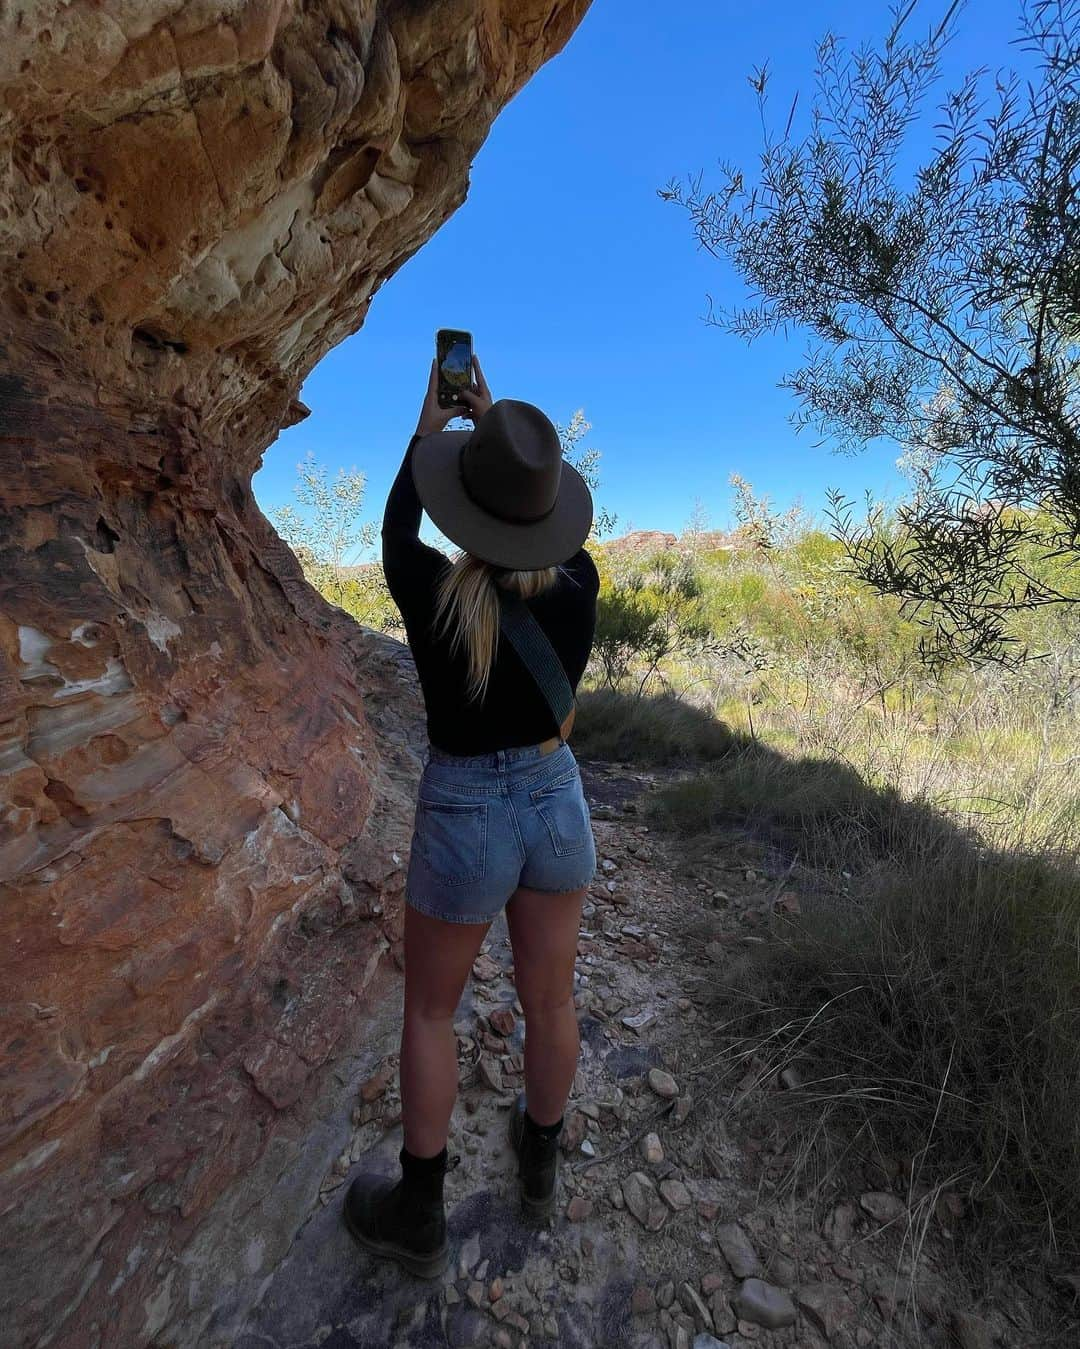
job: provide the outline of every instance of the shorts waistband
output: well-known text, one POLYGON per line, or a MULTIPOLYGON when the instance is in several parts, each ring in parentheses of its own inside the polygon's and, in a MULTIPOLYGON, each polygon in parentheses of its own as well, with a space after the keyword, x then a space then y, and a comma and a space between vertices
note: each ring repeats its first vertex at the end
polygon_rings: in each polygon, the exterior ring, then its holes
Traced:
POLYGON ((428 742, 427 761, 463 767, 477 767, 498 771, 540 760, 548 754, 564 747, 568 743, 560 737, 534 745, 512 747, 476 755, 454 755, 439 749, 428 742))

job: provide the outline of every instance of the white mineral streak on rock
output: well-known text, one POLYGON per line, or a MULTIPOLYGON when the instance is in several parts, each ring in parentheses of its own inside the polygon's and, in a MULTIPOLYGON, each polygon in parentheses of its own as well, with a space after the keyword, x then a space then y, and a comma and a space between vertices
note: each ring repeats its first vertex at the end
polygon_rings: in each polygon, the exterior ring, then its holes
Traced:
POLYGON ((22 678, 26 680, 59 673, 55 666, 43 659, 53 644, 53 639, 46 634, 30 626, 19 625, 18 630, 20 660, 24 667, 22 678))
POLYGON ((155 646, 161 651, 167 653, 169 640, 181 635, 182 629, 172 620, 162 614, 152 613, 144 622, 148 637, 155 646))
POLYGON ((76 681, 64 681, 64 686, 53 694, 54 701, 62 701, 86 693, 96 693, 104 697, 110 697, 118 693, 129 691, 132 687, 132 683, 121 661, 116 657, 109 657, 106 662, 106 669, 101 675, 76 681))

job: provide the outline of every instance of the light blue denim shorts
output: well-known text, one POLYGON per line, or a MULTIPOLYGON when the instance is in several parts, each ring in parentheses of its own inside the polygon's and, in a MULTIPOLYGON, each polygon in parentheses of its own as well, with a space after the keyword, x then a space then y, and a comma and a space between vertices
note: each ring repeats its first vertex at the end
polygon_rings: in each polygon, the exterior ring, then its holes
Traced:
POLYGON ((406 902, 422 913, 450 922, 475 923, 492 921, 519 886, 547 892, 568 892, 587 886, 596 871, 595 843, 577 762, 569 745, 565 743, 543 755, 538 746, 519 747, 473 756, 453 756, 430 746, 419 788, 406 888, 406 902))

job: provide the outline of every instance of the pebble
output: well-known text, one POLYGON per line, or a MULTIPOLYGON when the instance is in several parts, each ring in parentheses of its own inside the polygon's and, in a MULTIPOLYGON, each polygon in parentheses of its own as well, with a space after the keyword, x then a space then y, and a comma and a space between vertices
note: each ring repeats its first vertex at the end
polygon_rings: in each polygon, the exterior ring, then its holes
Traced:
POLYGON ((513 1343, 513 1338, 508 1330, 501 1326, 495 1333, 493 1343, 496 1349, 512 1349, 513 1343))
POLYGON ((622 1024, 628 1028, 640 1033, 655 1023, 657 1019, 656 1013, 651 1009, 647 1009, 632 1015, 625 1015, 620 1018, 622 1024))
POLYGON ((675 1297, 675 1287, 673 1281, 665 1281, 657 1286, 656 1291, 656 1300, 658 1305, 662 1308, 670 1307, 675 1297))
POLYGON ((472 968, 473 977, 482 982, 488 981, 496 977, 502 972, 498 963, 485 954, 481 954, 474 962, 472 968))
POLYGON ((676 1178, 669 1178, 661 1181, 659 1187, 660 1193, 674 1211, 682 1211, 690 1207, 692 1198, 684 1183, 676 1178))
POLYGON ((671 1074, 662 1069, 654 1067, 648 1070, 647 1079, 649 1085, 656 1095, 666 1099, 671 1099, 678 1095, 678 1084, 671 1074))
POLYGON ((488 1019, 494 1031, 504 1037, 512 1034, 516 1025, 516 1020, 512 1011, 504 1007, 490 1013, 488 1019))
POLYGON ((604 873, 609 875, 613 873, 617 870, 617 864, 615 860, 611 858, 604 858, 601 863, 601 868, 604 873))
POLYGON ((570 1201, 567 1207, 566 1214, 569 1221, 574 1222, 580 1222, 592 1215, 593 1206, 591 1201, 579 1195, 575 1195, 570 1201))
POLYGON ((713 1327, 711 1314, 695 1288, 689 1281, 682 1283, 679 1288, 679 1300, 684 1309, 694 1320, 697 1329, 711 1331, 713 1327))
POLYGON ((504 1290, 504 1286, 501 1277, 496 1276, 489 1285, 488 1294, 491 1301, 496 1302, 502 1297, 504 1290))
POLYGON ((716 1271, 709 1271, 701 1278, 701 1291, 706 1296, 710 1296, 719 1289, 723 1287, 726 1281, 723 1275, 716 1271))
POLYGON ((495 1091, 502 1092, 504 1087, 501 1071, 497 1063, 486 1055, 481 1055, 479 1064, 481 1075, 487 1084, 495 1091))
POLYGON ((738 1321, 727 1295, 723 1291, 717 1290, 710 1299, 710 1308, 714 1324, 714 1330, 721 1334, 726 1334, 736 1331, 738 1321))
POLYGON ((762 1273, 761 1264, 754 1246, 745 1232, 738 1223, 724 1223, 717 1227, 715 1234, 717 1242, 727 1262, 736 1278, 743 1279, 755 1278, 762 1273))
POLYGON ((646 1173, 637 1171, 622 1179, 622 1191, 627 1207, 638 1221, 648 1230, 657 1230, 665 1223, 669 1211, 660 1200, 653 1181, 646 1173))
POLYGON ((730 1345, 725 1341, 720 1341, 710 1334, 704 1332, 695 1336, 692 1345, 692 1349, 731 1349, 730 1345))
POLYGON ((482 1283, 474 1280, 470 1282, 466 1291, 466 1297, 471 1304, 478 1309, 482 1309, 484 1305, 484 1291, 482 1283))
POLYGON ((839 1286, 820 1283, 804 1284, 795 1294, 795 1299, 800 1309, 825 1337, 830 1340, 843 1323, 853 1315, 855 1309, 839 1286))
POLYGON ((642 1153, 647 1162, 655 1166, 664 1160, 664 1153, 660 1138, 654 1131, 644 1135, 642 1142, 642 1153))
POLYGON ((861 1207, 877 1221, 883 1223, 889 1223, 903 1216, 906 1212, 906 1205, 897 1195, 887 1192, 869 1192, 860 1196, 859 1203, 861 1207))
POLYGON ((589 1138, 585 1138, 580 1145, 580 1151, 586 1156, 591 1158, 596 1155, 596 1150, 594 1145, 589 1138))
POLYGON ((793 1324, 796 1318, 795 1304, 787 1292, 758 1278, 749 1278, 744 1281, 735 1297, 735 1309, 740 1319, 761 1325, 771 1329, 777 1329, 793 1324))

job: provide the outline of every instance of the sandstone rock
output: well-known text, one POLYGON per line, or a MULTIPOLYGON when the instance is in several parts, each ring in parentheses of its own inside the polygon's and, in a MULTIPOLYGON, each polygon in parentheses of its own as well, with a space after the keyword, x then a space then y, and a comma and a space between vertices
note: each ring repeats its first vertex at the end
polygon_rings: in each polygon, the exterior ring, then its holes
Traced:
POLYGON ((395 1076, 395 1070, 392 1064, 384 1064, 379 1070, 365 1081, 360 1090, 361 1099, 367 1103, 371 1103, 383 1095, 395 1076))
POLYGON ((664 1160, 664 1153, 660 1138, 655 1132, 649 1132, 643 1137, 641 1146, 642 1154, 647 1162, 653 1165, 658 1164, 664 1160))
POLYGON ((861 1195, 859 1200, 860 1206, 878 1222, 884 1224, 892 1222, 904 1216, 907 1212, 906 1205, 897 1195, 887 1192, 868 1192, 861 1195))
POLYGON ((691 1206, 692 1198, 684 1183, 676 1178, 666 1178, 659 1182, 659 1191, 667 1203, 676 1211, 683 1211, 691 1206))
POLYGON ((741 1226, 737 1222, 719 1224, 715 1232, 717 1242, 724 1257, 736 1278, 747 1279, 758 1276, 762 1273, 761 1262, 751 1241, 741 1226))
POLYGON ((803 1284, 795 1293, 795 1299, 798 1306, 808 1318, 826 1338, 831 1340, 839 1328, 846 1323, 854 1313, 855 1308, 839 1286, 820 1283, 803 1284))
POLYGON ((824 1235, 834 1249, 840 1250, 849 1244, 853 1236, 857 1213, 852 1205, 846 1202, 838 1205, 830 1213, 824 1223, 824 1235))
POLYGON ((737 1327, 737 1318, 726 1293, 718 1290, 711 1295, 709 1304, 715 1331, 722 1335, 734 1332, 737 1327))
POLYGON ((697 1329, 708 1331, 713 1329, 712 1317, 707 1307, 699 1294, 690 1282, 684 1282, 679 1286, 678 1295, 680 1303, 689 1316, 693 1318, 697 1329))
MULTIPOLYGON (((0 1075, 0 1246, 18 1254, 5 1271, 5 1339, 64 1346, 105 1320, 115 1344, 186 1342, 178 1323, 204 1324, 215 1284, 181 1255, 194 1240, 210 1243, 206 1216, 278 1141, 298 1152, 327 1062, 344 1043, 361 1047, 371 980, 384 956, 400 957, 401 890, 423 728, 407 653, 320 601, 253 500, 250 478, 279 429, 304 416, 298 388, 323 353, 362 324, 374 293, 463 201, 471 163, 497 112, 573 31, 587 0, 308 3, 145 0, 142 4, 50 4, 0 9, 0 272, 0 882, 4 896, 0 985, 11 1013, 0 1075), (136 1193, 159 1167, 177 1187, 178 1207, 157 1217, 151 1237, 136 1193), (116 1177, 131 1174, 131 1192, 109 1194, 116 1177), (57 1011, 35 1026, 31 1004, 57 1011)), ((306 1216, 308 1196, 300 1185, 277 1226, 306 1216)))
POLYGON ((648 1070, 647 1077, 648 1084, 657 1095, 667 1099, 674 1098, 678 1093, 678 1086, 671 1074, 662 1069, 654 1067, 648 1070))
POLYGON ((748 1278, 743 1282, 734 1300, 735 1308, 739 1318, 773 1330, 792 1324, 796 1318, 795 1304, 785 1291, 756 1278, 748 1278))
POLYGON ((593 1205, 591 1201, 579 1195, 575 1195, 570 1201, 566 1211, 569 1222, 581 1222, 588 1218, 593 1213, 593 1205))
POLYGON ((502 1092, 504 1084, 501 1071, 498 1063, 486 1054, 482 1054, 479 1061, 479 1068, 482 1078, 493 1091, 502 1092))
POLYGON ((501 973, 501 966, 487 954, 480 954, 475 960, 472 967, 473 977, 482 982, 487 982, 498 977, 501 973))
POLYGON ((659 1198, 652 1178, 643 1172, 633 1172, 622 1180, 622 1193, 627 1207, 638 1221, 649 1230, 658 1230, 667 1218, 668 1210, 659 1198))

